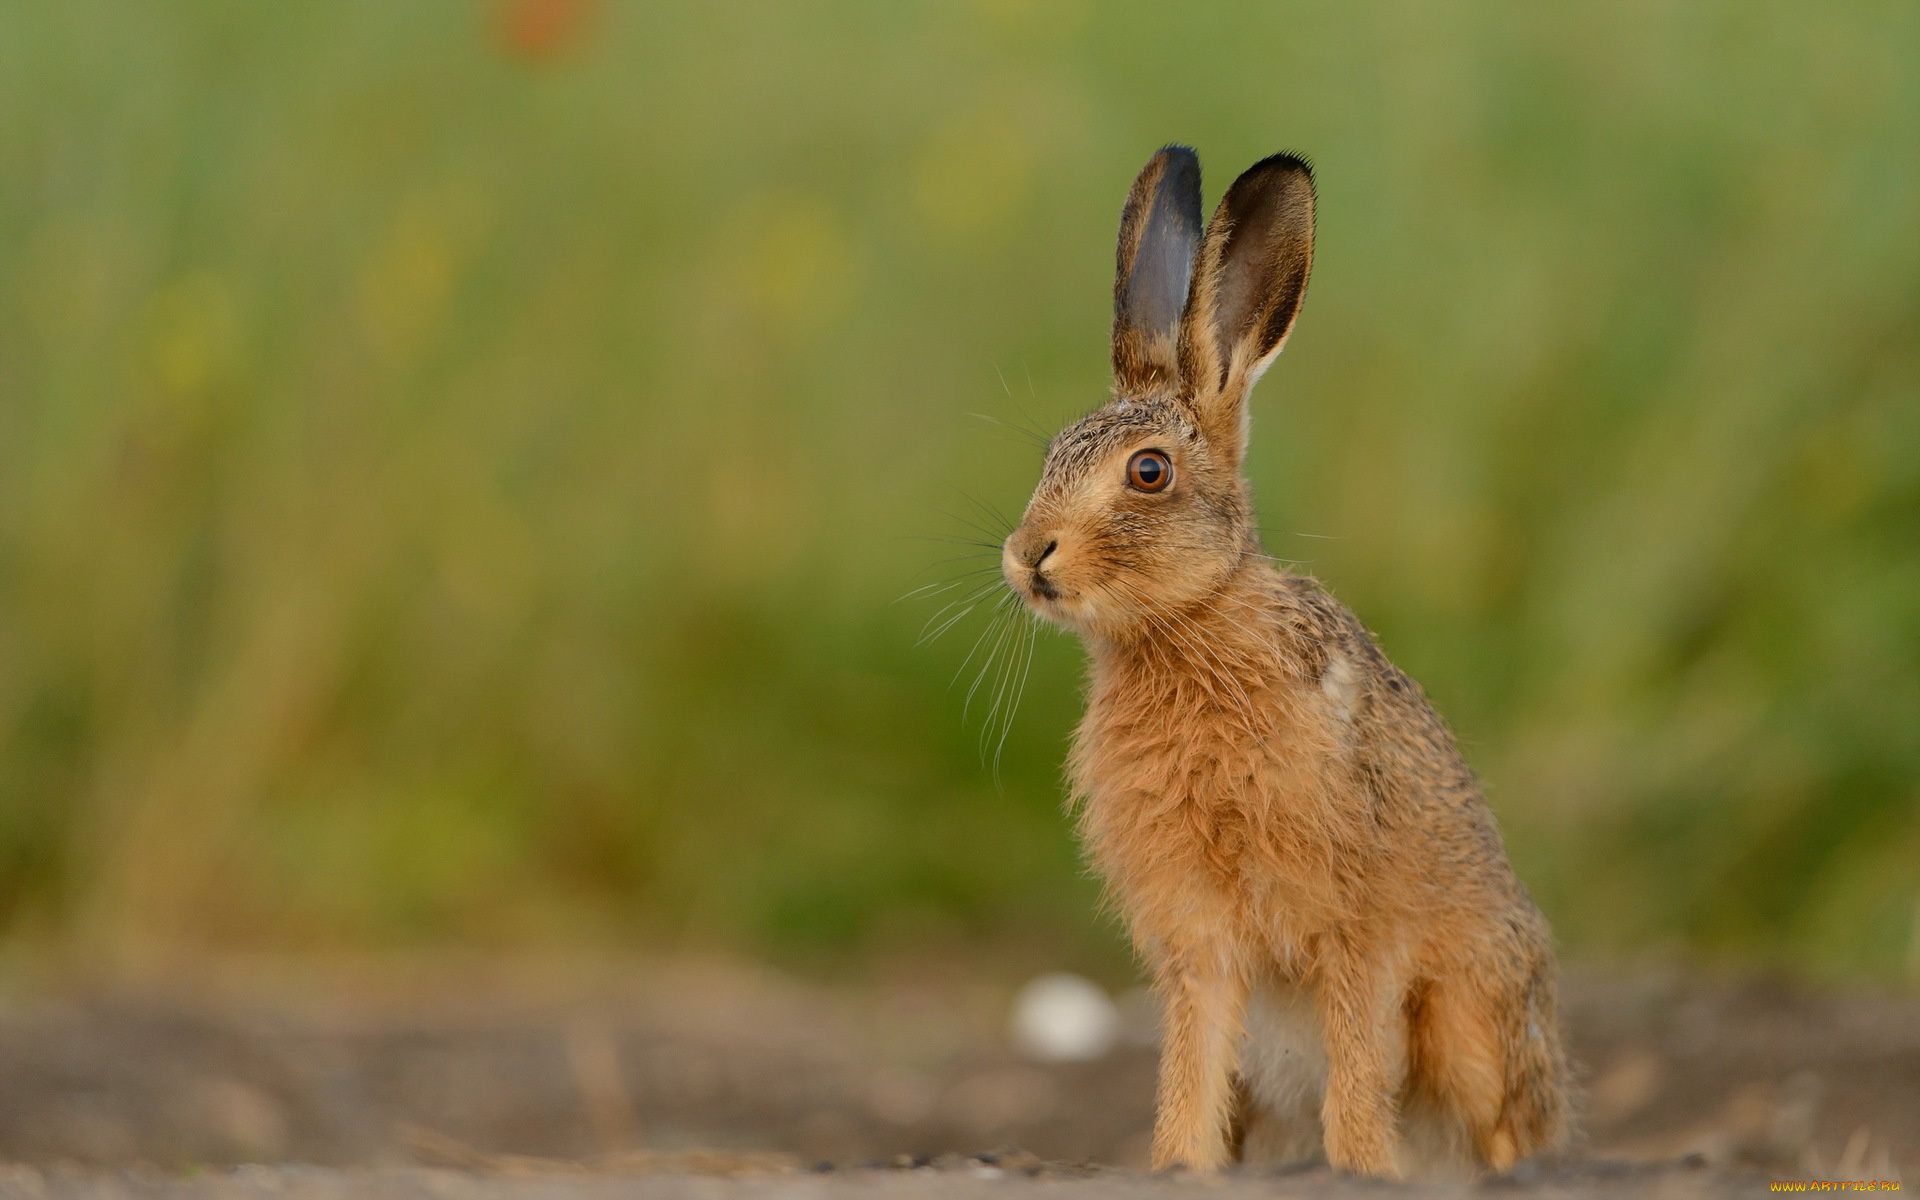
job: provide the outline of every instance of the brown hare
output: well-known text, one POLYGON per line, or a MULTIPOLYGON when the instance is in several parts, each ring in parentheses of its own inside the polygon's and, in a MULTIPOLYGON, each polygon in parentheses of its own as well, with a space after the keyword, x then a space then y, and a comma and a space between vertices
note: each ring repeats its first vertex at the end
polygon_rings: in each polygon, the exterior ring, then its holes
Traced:
POLYGON ((1119 232, 1110 402, 1057 435, 1046 452, 1042 478, 1001 559, 1007 582, 1038 613, 1079 633, 1091 658, 1087 705, 1068 765, 1084 844, 1154 977, 1165 1011, 1152 1163, 1211 1172, 1237 1157, 1247 1137, 1299 1158, 1322 1150, 1337 1169, 1396 1178, 1430 1150, 1497 1172, 1566 1138, 1567 1074, 1556 1023, 1556 967, 1545 922, 1512 871, 1476 780, 1418 686, 1388 662, 1360 622, 1312 580, 1276 569, 1260 551, 1243 465, 1250 390, 1287 341, 1309 279, 1315 198, 1309 165, 1284 153, 1262 160, 1236 179, 1203 232, 1197 156, 1172 145, 1148 162, 1126 199, 1119 232))

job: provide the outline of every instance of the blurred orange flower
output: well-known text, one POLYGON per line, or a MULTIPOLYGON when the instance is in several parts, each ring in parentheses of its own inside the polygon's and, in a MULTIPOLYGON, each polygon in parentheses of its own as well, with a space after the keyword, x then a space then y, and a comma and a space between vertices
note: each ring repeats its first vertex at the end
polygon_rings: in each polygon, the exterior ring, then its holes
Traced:
POLYGON ((547 62, 555 59, 577 46, 591 27, 598 0, 502 0, 495 12, 495 30, 501 44, 509 55, 530 62, 547 62))

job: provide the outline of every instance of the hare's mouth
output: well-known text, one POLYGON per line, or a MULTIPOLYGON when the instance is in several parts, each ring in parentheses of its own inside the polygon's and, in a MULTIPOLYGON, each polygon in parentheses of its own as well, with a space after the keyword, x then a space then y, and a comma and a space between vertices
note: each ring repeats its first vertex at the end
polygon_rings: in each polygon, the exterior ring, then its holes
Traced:
POLYGON ((1028 572, 1012 589, 1041 617, 1058 622, 1071 622, 1077 594, 1064 589, 1054 580, 1039 572, 1028 572))

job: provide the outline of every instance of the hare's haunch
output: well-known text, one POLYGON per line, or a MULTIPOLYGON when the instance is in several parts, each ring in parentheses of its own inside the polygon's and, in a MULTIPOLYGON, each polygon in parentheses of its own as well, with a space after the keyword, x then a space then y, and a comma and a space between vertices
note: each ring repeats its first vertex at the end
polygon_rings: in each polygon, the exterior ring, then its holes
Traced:
POLYGON ((1456 1153, 1498 1172, 1565 1139, 1566 1073, 1555 1014, 1555 965, 1546 924, 1512 871, 1476 780, 1417 685, 1388 662, 1360 622, 1312 580, 1278 570, 1261 554, 1242 466, 1249 390, 1286 342, 1306 289, 1312 255, 1314 196, 1310 167, 1288 154, 1262 160, 1236 180, 1203 230, 1197 156, 1177 145, 1156 154, 1133 185, 1121 216, 1113 330, 1114 398, 1052 441, 1037 490, 1002 554, 1006 580, 1037 612, 1080 633, 1092 658, 1088 705, 1069 763, 1082 836, 1156 981, 1165 1009, 1153 1161, 1211 1171, 1255 1144, 1299 1158, 1323 1151, 1333 1166, 1380 1177, 1403 1174, 1416 1152, 1456 1153))

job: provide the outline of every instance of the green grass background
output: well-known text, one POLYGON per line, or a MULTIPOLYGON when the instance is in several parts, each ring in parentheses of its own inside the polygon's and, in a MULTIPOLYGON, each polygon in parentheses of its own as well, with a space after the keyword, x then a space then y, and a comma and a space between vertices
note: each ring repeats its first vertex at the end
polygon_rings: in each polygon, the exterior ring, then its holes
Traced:
POLYGON ((967 566, 941 563, 985 509, 1018 512, 1039 453, 998 421, 1050 431, 1103 397, 1113 228, 1132 173, 1167 140, 1200 148, 1211 200, 1239 168, 1281 147, 1312 155, 1320 178, 1320 254, 1302 325, 1257 394, 1253 475, 1271 551, 1324 578, 1435 697, 1487 780, 1515 858, 1572 954, 1672 954, 1893 978, 1920 977, 1920 10, 1907 3, 1309 4, 1016 3, 602 4, 544 54, 514 42, 515 11, 475 3, 70 1, 0 7, 0 930, 11 944, 96 956, 213 948, 720 947, 820 963, 959 946, 1120 974, 1125 954, 1080 869, 1059 804, 1058 764, 1077 709, 1078 649, 1044 636, 995 780, 960 671, 980 614, 926 647, 914 639, 939 602, 897 597, 967 566))

